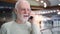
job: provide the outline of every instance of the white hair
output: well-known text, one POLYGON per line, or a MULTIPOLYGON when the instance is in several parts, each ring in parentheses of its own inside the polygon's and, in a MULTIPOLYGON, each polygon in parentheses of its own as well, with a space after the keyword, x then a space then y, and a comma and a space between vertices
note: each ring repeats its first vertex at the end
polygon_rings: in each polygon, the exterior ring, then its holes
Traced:
POLYGON ((28 3, 30 3, 28 1, 24 0, 18 0, 15 5, 15 9, 17 9, 19 4, 23 2, 28 3))

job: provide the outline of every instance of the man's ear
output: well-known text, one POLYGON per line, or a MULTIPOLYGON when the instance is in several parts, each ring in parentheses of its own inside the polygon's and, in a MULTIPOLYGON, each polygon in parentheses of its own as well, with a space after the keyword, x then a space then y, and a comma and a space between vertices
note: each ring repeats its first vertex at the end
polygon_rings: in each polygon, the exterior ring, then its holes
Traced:
POLYGON ((14 10, 15 14, 17 14, 17 10, 15 8, 14 10))

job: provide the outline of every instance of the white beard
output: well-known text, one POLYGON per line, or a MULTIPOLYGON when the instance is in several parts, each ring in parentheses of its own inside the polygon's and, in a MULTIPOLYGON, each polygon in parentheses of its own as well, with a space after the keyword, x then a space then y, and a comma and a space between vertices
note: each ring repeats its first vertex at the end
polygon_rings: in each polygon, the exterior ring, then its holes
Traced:
POLYGON ((18 19, 20 19, 22 21, 24 22, 22 23, 27 22, 29 17, 24 18, 24 15, 26 15, 26 14, 22 15, 18 14, 18 19))

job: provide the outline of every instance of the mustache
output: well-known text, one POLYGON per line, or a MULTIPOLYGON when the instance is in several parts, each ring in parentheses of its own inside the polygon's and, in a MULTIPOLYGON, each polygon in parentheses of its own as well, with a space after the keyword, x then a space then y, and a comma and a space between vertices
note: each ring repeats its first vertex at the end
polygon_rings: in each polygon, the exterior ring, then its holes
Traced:
POLYGON ((29 15, 27 14, 22 14, 25 15, 29 15))
POLYGON ((29 17, 29 15, 27 14, 22 14, 25 16, 29 17))
POLYGON ((31 15, 27 14, 18 14, 18 16, 20 16, 29 17, 31 15))

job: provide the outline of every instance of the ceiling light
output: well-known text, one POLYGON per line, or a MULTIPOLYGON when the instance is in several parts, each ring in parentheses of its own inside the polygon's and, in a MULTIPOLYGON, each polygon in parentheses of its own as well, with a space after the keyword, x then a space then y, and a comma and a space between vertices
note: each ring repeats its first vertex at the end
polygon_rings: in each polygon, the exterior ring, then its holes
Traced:
POLYGON ((47 6, 47 4, 45 2, 44 5, 45 9, 47 6))
POLYGON ((41 1, 41 3, 44 3, 44 1, 41 1))

